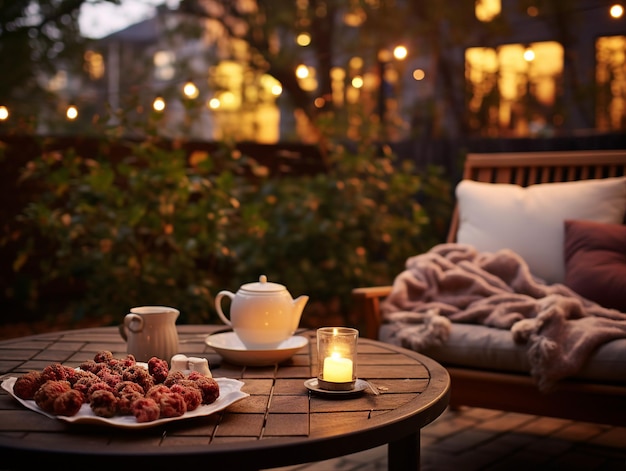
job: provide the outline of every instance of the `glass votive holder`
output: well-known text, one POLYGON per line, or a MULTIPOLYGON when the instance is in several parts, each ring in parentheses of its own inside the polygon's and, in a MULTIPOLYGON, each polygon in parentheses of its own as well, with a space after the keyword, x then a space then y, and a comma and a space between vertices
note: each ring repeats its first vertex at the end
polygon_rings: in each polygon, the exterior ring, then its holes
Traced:
POLYGON ((318 387, 321 389, 339 391, 348 391, 353 389, 357 378, 357 352, 358 330, 345 327, 324 327, 317 330, 318 379, 318 387))

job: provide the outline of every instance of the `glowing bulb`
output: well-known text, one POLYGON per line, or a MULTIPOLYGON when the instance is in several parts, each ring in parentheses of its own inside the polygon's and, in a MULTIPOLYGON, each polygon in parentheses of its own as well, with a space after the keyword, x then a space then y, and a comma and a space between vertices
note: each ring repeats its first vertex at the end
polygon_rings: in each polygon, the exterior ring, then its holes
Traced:
POLYGON ((161 97, 156 97, 152 105, 154 110, 160 112, 164 110, 166 106, 164 99, 161 97))
POLYGON ((221 104, 219 99, 217 98, 213 98, 209 100, 207 104, 208 108, 213 109, 219 109, 221 104))
POLYGON ((413 73, 413 77, 416 81, 420 81, 424 79, 425 77, 425 71, 422 69, 415 69, 413 73))
POLYGON ((620 18, 623 16, 624 12, 624 7, 619 4, 615 4, 610 7, 610 16, 615 19, 620 18))
POLYGON ((296 76, 300 79, 304 79, 308 77, 309 75, 309 71, 307 66, 302 64, 297 67, 296 72, 296 76))
POLYGON ((75 120, 78 116, 78 111, 76 107, 77 106, 71 105, 67 108, 66 112, 66 116, 68 120, 75 120))
POLYGON ((488 22, 494 19, 501 11, 501 0, 477 0, 475 3, 475 15, 478 20, 482 22, 488 22))
POLYGON ((396 46, 393 51, 393 56, 398 60, 403 60, 407 57, 408 53, 408 51, 406 47, 401 45, 400 46, 396 46))
POLYGON ((199 93, 199 91, 197 87, 193 82, 189 81, 184 85, 183 90, 183 92, 186 97, 190 99, 194 99, 198 97, 199 93))
POLYGON ((271 92, 273 96, 280 96, 282 93, 282 86, 279 84, 274 84, 271 88, 271 92))
POLYGON ((9 112, 7 107, 5 106, 0 106, 0 120, 3 121, 7 120, 9 116, 9 112))
POLYGON ((358 89, 363 87, 364 81, 362 77, 361 76, 357 76, 353 78, 351 83, 353 87, 358 89))
POLYGON ((311 41, 311 36, 307 33, 299 33, 296 39, 296 43, 300 46, 304 47, 310 45, 311 41))
POLYGON ((528 48, 524 51, 523 56, 524 60, 528 62, 530 62, 534 60, 535 58, 535 54, 533 50, 529 48, 528 48))

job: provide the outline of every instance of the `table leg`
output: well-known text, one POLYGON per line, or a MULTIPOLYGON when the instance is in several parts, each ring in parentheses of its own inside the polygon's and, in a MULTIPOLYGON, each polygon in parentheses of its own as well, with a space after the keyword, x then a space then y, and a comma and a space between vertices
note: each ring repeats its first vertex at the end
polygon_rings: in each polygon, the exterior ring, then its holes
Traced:
POLYGON ((395 471, 420 470, 420 432, 419 430, 415 433, 407 436, 401 439, 388 444, 388 471, 395 471))

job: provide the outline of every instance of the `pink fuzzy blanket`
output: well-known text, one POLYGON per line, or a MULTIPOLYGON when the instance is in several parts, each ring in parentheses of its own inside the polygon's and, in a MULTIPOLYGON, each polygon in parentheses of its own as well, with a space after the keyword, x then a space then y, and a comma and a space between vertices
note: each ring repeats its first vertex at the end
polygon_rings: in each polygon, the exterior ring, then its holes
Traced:
POLYGON ((396 277, 391 294, 380 304, 384 322, 395 323, 397 339, 401 345, 419 351, 431 346, 445 344, 452 322, 479 324, 501 329, 509 329, 516 344, 526 345, 532 375, 541 391, 549 391, 558 380, 577 373, 590 355, 602 344, 618 338, 626 338, 626 314, 599 305, 583 298, 562 284, 547 285, 532 276, 527 265, 521 257, 509 250, 502 250, 495 253, 480 253, 468 245, 447 243, 435 246, 429 252, 409 258, 406 263, 406 269, 396 277))

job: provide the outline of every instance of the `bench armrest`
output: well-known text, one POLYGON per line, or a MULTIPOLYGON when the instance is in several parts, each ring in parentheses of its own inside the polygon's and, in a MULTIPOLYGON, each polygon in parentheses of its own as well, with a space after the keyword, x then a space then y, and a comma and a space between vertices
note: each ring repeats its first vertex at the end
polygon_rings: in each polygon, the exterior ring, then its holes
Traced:
POLYGON ((363 314, 365 322, 365 332, 363 336, 367 338, 374 339, 378 339, 378 332, 382 321, 380 309, 380 300, 390 294, 392 286, 380 286, 356 288, 352 290, 352 299, 357 310, 363 314))

